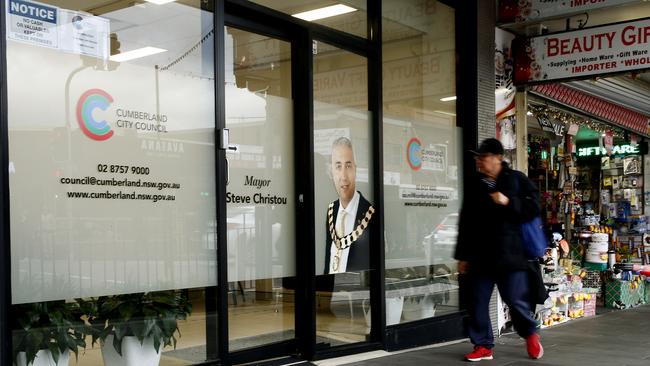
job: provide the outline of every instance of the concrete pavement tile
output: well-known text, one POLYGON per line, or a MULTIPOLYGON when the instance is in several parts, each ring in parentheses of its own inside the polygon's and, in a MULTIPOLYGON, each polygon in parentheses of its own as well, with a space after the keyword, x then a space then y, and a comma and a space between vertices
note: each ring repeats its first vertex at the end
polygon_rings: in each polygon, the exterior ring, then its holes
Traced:
MULTIPOLYGON (((624 311, 615 311, 594 317, 571 321, 563 325, 546 329, 540 332, 542 343, 545 348, 545 354, 542 360, 530 360, 527 356, 523 340, 515 334, 496 339, 494 353, 494 360, 475 363, 481 366, 634 366, 650 366, 650 336, 647 332, 650 327, 650 306, 646 306, 624 311)), ((431 365, 467 365, 471 364, 462 359, 463 355, 471 350, 472 346, 468 341, 455 344, 403 352, 369 360, 352 363, 351 366, 398 365, 418 366, 431 365)))

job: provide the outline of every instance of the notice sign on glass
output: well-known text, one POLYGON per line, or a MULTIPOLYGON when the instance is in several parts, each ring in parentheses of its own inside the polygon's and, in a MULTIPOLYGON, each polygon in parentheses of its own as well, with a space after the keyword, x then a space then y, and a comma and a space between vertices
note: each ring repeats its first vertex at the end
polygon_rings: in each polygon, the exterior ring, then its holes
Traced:
POLYGON ((6 29, 7 39, 27 43, 33 45, 57 49, 66 52, 90 56, 102 59, 108 59, 109 53, 109 35, 110 23, 107 19, 80 12, 63 9, 31 1, 7 0, 6 29))
POLYGON ((518 42, 514 48, 515 56, 515 84, 539 81, 574 78, 590 75, 611 73, 650 68, 650 19, 642 20, 551 35, 529 38, 522 42, 518 42))
POLYGON ((30 2, 14 0, 9 0, 7 6, 7 37, 11 39, 35 44, 46 47, 54 48, 58 48, 57 18, 58 8, 30 2))

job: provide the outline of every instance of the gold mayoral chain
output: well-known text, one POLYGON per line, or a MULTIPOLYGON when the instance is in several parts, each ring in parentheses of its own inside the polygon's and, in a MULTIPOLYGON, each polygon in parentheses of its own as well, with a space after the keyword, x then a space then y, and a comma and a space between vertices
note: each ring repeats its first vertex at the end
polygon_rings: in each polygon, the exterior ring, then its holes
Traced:
POLYGON ((328 207, 328 220, 330 235, 337 249, 336 254, 333 260, 333 270, 337 272, 340 264, 340 258, 343 250, 349 248, 363 233, 369 224, 371 218, 375 211, 371 205, 366 212, 364 217, 359 225, 348 235, 341 237, 337 236, 334 226, 333 214, 334 202, 331 202, 328 207))

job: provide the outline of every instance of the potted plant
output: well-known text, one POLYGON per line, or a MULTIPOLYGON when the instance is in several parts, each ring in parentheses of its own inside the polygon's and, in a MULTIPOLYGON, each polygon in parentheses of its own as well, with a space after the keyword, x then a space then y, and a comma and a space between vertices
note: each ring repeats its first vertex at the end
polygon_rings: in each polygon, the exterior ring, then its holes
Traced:
POLYGON ((82 319, 83 312, 78 303, 61 301, 42 302, 13 305, 11 321, 12 327, 12 340, 14 363, 18 366, 46 366, 55 365, 59 366, 68 365, 70 351, 74 352, 78 359, 78 347, 86 347, 84 330, 86 325, 82 319))
POLYGON ((99 297, 90 301, 89 320, 93 346, 98 339, 102 346, 102 355, 105 365, 114 366, 120 365, 129 366, 155 366, 159 364, 162 347, 169 346, 176 347, 177 340, 176 333, 180 336, 180 332, 178 328, 178 320, 184 320, 191 313, 192 309, 186 292, 171 290, 165 291, 119 295, 99 297))

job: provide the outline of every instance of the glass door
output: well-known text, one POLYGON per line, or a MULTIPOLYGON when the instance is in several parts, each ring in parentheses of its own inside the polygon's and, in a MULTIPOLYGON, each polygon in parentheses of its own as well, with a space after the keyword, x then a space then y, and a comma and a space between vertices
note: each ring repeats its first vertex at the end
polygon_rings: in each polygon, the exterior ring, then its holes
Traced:
POLYGON ((229 130, 230 145, 237 149, 227 151, 228 179, 226 200, 227 218, 228 286, 228 328, 229 352, 235 352, 295 339, 295 327, 294 280, 296 273, 295 245, 296 241, 295 208, 294 126, 292 92, 291 43, 267 36, 230 27, 225 28, 225 76, 226 126, 229 130))

